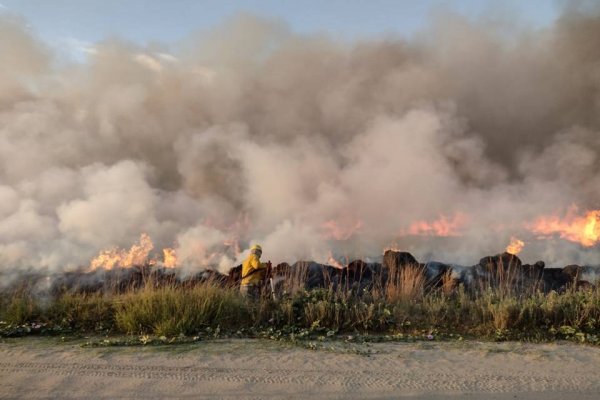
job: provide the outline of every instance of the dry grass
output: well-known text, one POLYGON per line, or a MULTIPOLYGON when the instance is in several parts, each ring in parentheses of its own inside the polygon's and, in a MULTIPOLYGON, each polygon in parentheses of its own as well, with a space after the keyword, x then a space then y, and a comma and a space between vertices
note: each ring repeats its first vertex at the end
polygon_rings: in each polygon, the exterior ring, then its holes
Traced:
POLYGON ((543 337, 555 335, 579 334, 600 336, 600 289, 578 291, 572 288, 564 293, 541 293, 531 281, 521 293, 509 287, 514 281, 509 271, 493 277, 476 292, 467 292, 462 286, 456 287, 449 274, 442 277, 438 287, 427 288, 423 271, 417 266, 407 266, 391 272, 385 284, 377 285, 370 291, 358 292, 355 288, 319 289, 305 292, 303 285, 307 270, 290 271, 280 296, 275 300, 267 293, 255 302, 243 298, 235 288, 223 288, 216 282, 208 282, 192 287, 178 287, 171 285, 159 287, 149 280, 143 288, 133 288, 122 294, 99 293, 93 294, 63 294, 51 299, 40 300, 23 289, 2 297, 0 303, 0 320, 13 324, 42 322, 78 331, 100 330, 119 333, 173 336, 182 334, 191 335, 209 328, 235 332, 241 328, 294 330, 298 329, 323 330, 334 332, 370 332, 391 333, 401 331, 440 331, 491 337, 512 333, 512 337, 543 337))
POLYGON ((386 285, 384 294, 387 302, 392 303, 411 301, 421 301, 424 295, 425 283, 424 267, 412 265, 407 265, 397 270, 392 268, 386 285))
POLYGON ((120 331, 133 334, 142 333, 151 333, 159 335, 170 336, 181 334, 189 335, 207 327, 214 327, 231 328, 248 321, 247 308, 243 298, 233 289, 224 289, 212 284, 205 284, 182 290, 172 286, 158 288, 146 287, 141 290, 116 296, 114 300, 116 328, 120 331))

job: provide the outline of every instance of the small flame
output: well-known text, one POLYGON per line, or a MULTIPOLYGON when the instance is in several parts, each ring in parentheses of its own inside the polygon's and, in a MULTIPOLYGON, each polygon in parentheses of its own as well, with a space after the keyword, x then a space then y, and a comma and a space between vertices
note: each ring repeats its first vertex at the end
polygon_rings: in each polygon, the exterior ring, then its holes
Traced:
POLYGON ((570 241, 578 243, 585 247, 590 247, 600 243, 600 210, 594 210, 586 212, 584 216, 577 215, 577 207, 572 206, 563 219, 558 216, 546 216, 538 218, 534 223, 527 226, 531 231, 543 237, 553 235, 557 235, 561 238, 570 241))
POLYGON ((118 248, 114 249, 101 251, 99 255, 90 262, 90 270, 95 270, 99 268, 108 269, 112 269, 116 267, 122 267, 126 268, 136 265, 142 265, 148 262, 148 256, 154 247, 150 237, 144 233, 140 237, 139 244, 133 244, 129 250, 119 249, 118 248))
POLYGON ((453 217, 448 217, 442 214, 437 220, 431 221, 424 221, 426 220, 417 221, 411 224, 408 229, 401 232, 401 236, 413 235, 414 236, 435 236, 448 237, 461 236, 461 231, 467 221, 466 215, 462 213, 456 213, 453 217))
POLYGON ((506 252, 510 253, 514 255, 518 255, 523 249, 525 245, 523 241, 515 237, 511 237, 510 242, 510 243, 506 248, 506 252))
POLYGON ((167 268, 174 268, 178 265, 178 261, 175 250, 171 248, 166 248, 164 249, 163 250, 163 265, 167 268))
POLYGON ((403 251, 401 245, 395 241, 391 243, 388 246, 383 249, 383 253, 381 254, 385 254, 388 251, 392 251, 396 252, 403 251))
POLYGON ((327 264, 335 267, 341 269, 345 268, 344 267, 339 261, 334 258, 332 253, 330 250, 328 257, 327 264))

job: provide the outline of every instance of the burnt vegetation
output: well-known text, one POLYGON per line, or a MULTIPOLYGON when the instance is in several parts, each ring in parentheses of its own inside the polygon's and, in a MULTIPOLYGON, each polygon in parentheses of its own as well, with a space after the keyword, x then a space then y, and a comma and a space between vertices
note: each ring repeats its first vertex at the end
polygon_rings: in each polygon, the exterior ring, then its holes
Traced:
MULTIPOLYGON (((478 294, 487 289, 501 290, 520 295, 539 291, 546 293, 553 291, 563 293, 570 289, 595 288, 596 267, 569 265, 563 268, 546 268, 543 260, 532 264, 523 264, 518 256, 506 252, 482 258, 479 263, 472 266, 463 266, 436 262, 420 263, 408 252, 388 250, 384 254, 382 263, 353 260, 342 268, 310 261, 299 261, 293 264, 281 263, 269 270, 263 291, 275 291, 275 296, 286 291, 321 289, 346 292, 351 291, 356 294, 377 291, 384 293, 401 284, 408 270, 422 286, 424 293, 442 289, 447 295, 461 288, 473 294, 478 294)), ((31 273, 23 276, 7 288, 5 293, 25 287, 55 296, 67 293, 98 293, 117 294, 149 287, 159 288, 167 286, 184 289, 207 283, 226 288, 238 288, 241 278, 241 264, 231 268, 226 275, 210 268, 194 274, 183 275, 177 268, 168 268, 152 264, 144 264, 110 269, 80 270, 51 276, 38 273, 31 273)))

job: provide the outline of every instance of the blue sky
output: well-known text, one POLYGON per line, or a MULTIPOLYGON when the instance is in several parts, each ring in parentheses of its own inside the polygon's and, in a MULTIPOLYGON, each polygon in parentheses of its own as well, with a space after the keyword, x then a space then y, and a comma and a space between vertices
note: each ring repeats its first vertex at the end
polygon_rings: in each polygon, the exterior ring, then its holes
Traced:
POLYGON ((23 16, 37 35, 55 47, 71 47, 75 49, 86 43, 93 43, 109 36, 117 36, 143 45, 150 42, 173 43, 195 31, 209 29, 219 24, 228 17, 239 12, 249 12, 257 15, 281 19, 290 25, 293 30, 300 33, 326 33, 337 38, 348 39, 394 34, 407 37, 425 26, 430 15, 436 9, 445 8, 473 18, 483 15, 499 15, 511 17, 535 27, 543 27, 552 23, 558 15, 560 7, 558 0, 422 0, 418 1, 398 0, 305 0, 301 1, 281 0, 200 1, 188 0, 0 0, 0 12, 9 12, 23 16))

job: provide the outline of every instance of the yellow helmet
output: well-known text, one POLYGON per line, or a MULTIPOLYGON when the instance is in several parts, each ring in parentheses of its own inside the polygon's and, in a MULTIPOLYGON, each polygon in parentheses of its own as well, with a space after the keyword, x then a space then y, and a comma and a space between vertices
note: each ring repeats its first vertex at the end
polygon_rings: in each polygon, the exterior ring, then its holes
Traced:
POLYGON ((261 251, 262 253, 262 247, 258 244, 253 245, 250 249, 252 251, 261 251))

